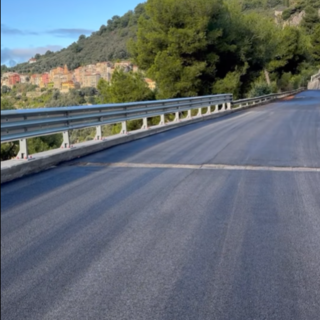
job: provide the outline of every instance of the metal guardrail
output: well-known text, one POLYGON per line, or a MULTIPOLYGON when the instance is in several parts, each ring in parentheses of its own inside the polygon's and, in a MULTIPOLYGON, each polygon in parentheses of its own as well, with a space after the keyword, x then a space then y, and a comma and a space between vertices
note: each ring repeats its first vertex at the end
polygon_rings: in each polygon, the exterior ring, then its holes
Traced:
POLYGON ((95 106, 68 107, 12 110, 1 111, 1 143, 20 140, 20 150, 17 158, 22 159, 28 159, 27 143, 25 139, 59 133, 63 133, 63 141, 62 148, 70 148, 69 130, 76 129, 96 127, 96 140, 102 140, 102 125, 119 123, 123 123, 121 133, 127 133, 127 128, 126 121, 136 119, 143 119, 143 124, 142 129, 148 128, 147 119, 153 117, 160 116, 160 126, 165 124, 165 114, 175 113, 175 121, 179 121, 181 112, 188 111, 187 118, 191 118, 191 111, 198 108, 198 115, 202 115, 202 108, 208 108, 207 114, 212 113, 211 106, 217 106, 215 109, 217 112, 220 107, 222 111, 231 109, 232 94, 223 94, 219 95, 215 95, 187 98, 128 103, 99 105, 95 106))
POLYGON ((11 110, 1 111, 1 143, 15 141, 19 141, 20 149, 17 159, 28 159, 27 138, 37 137, 59 133, 63 133, 63 139, 62 148, 70 148, 69 130, 87 128, 96 128, 95 140, 102 140, 102 125, 121 123, 122 125, 121 133, 127 133, 127 125, 126 121, 136 119, 143 119, 142 129, 148 129, 147 119, 153 117, 160 116, 160 121, 159 125, 165 125, 165 114, 175 114, 175 121, 179 121, 182 112, 187 111, 187 120, 192 118, 191 110, 198 109, 197 116, 202 116, 202 109, 207 108, 205 115, 247 106, 284 97, 301 91, 301 89, 293 91, 279 94, 275 94, 259 97, 232 101, 232 94, 227 94, 215 95, 187 98, 128 103, 99 105, 91 106, 48 108, 11 110))
POLYGON ((233 101, 232 104, 233 108, 236 106, 241 107, 258 104, 265 102, 269 102, 276 99, 280 99, 290 95, 293 95, 298 93, 304 90, 304 88, 301 88, 296 90, 280 93, 271 94, 262 96, 244 99, 233 101))

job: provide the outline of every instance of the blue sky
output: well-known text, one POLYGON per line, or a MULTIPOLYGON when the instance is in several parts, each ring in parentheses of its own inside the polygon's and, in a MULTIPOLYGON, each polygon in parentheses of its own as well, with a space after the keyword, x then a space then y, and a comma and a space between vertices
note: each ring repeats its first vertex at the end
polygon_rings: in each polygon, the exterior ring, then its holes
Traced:
POLYGON ((24 62, 37 53, 44 53, 48 50, 55 51, 67 46, 76 41, 81 34, 90 35, 92 31, 97 31, 102 24, 106 24, 108 19, 115 15, 121 16, 128 11, 133 9, 144 0, 58 0, 51 1, 28 0, 1 0, 1 64, 5 64, 9 66, 10 64, 24 62))

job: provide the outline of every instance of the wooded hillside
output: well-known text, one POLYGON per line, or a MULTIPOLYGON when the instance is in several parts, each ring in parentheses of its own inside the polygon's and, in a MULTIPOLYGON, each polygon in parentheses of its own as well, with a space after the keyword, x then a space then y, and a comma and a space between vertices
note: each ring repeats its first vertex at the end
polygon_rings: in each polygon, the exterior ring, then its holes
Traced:
MULTIPOLYGON (((136 39, 138 27, 138 21, 141 15, 145 14, 145 9, 146 3, 141 3, 133 10, 131 10, 121 17, 115 16, 111 19, 107 21, 106 25, 102 25, 99 30, 95 32, 90 36, 81 35, 78 40, 66 48, 54 53, 49 51, 42 55, 38 54, 34 57, 38 60, 35 64, 23 63, 11 68, 2 67, 1 71, 13 71, 21 73, 40 73, 48 71, 53 68, 67 64, 70 71, 82 65, 86 65, 103 61, 118 60, 123 60, 130 57, 127 46, 128 40, 136 39)), ((244 14, 257 13, 264 17, 273 20, 275 9, 281 7, 283 11, 283 19, 287 20, 294 14, 303 10, 307 10, 307 16, 303 24, 311 31, 310 25, 318 22, 315 13, 320 7, 320 0, 300 0, 296 1, 284 0, 226 0, 225 3, 232 4, 237 3, 244 14)))

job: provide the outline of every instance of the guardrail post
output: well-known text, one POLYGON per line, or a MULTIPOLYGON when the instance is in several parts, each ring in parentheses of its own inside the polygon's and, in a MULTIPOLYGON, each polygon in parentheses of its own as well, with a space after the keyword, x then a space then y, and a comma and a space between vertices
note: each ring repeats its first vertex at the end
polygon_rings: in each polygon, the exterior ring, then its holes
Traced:
POLYGON ((199 108, 198 110, 197 117, 203 116, 202 115, 202 108, 199 108))
POLYGON ((227 104, 227 110, 231 110, 231 103, 229 101, 227 104))
POLYGON ((102 127, 100 126, 96 126, 96 131, 95 140, 102 140, 102 127))
POLYGON ((187 115, 187 117, 185 118, 190 119, 192 118, 192 110, 190 110, 192 109, 188 110, 187 115))
POLYGON ((141 129, 148 129, 148 127, 147 118, 143 118, 143 124, 141 129))
POLYGON ((211 113, 211 106, 208 106, 207 110, 206 115, 210 115, 211 113))
POLYGON ((123 134, 127 134, 127 126, 126 121, 124 121, 122 122, 122 126, 121 133, 123 134))
POLYGON ((16 158, 19 159, 23 159, 27 160, 28 159, 28 155, 27 140, 25 139, 20 139, 19 142, 19 152, 16 158))
POLYGON ((69 133, 70 132, 66 131, 64 132, 63 133, 63 141, 61 147, 62 148, 68 148, 72 147, 70 145, 70 140, 69 133))
POLYGON ((163 114, 160 115, 160 120, 159 125, 165 125, 165 115, 163 114))
POLYGON ((175 112, 175 115, 174 122, 179 122, 180 120, 179 112, 175 112))
POLYGON ((215 108, 214 113, 218 113, 219 111, 219 105, 215 105, 215 108))
POLYGON ((226 109, 226 104, 224 103, 223 102, 221 111, 225 111, 226 109))

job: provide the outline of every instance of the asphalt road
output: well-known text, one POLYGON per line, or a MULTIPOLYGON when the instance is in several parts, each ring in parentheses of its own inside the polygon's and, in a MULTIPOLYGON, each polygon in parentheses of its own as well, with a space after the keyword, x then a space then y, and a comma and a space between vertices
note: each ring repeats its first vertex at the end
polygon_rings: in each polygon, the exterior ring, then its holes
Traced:
POLYGON ((320 316, 320 91, 300 93, 295 99, 255 108, 221 118, 183 127, 116 147, 1 186, 1 319, 6 320, 80 319, 177 320, 261 320, 317 320, 320 316))

